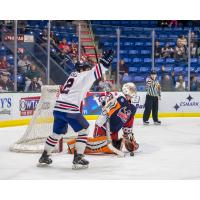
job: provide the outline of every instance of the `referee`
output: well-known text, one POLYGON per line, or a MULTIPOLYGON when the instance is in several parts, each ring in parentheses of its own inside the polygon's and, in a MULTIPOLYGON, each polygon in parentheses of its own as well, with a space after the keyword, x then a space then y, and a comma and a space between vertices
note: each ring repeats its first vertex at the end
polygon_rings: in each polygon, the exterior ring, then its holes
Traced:
POLYGON ((146 90, 147 92, 145 104, 145 109, 143 115, 143 121, 144 125, 148 125, 149 123, 149 118, 152 110, 152 114, 153 120, 155 125, 160 125, 161 123, 162 122, 158 120, 158 100, 160 99, 161 95, 161 90, 160 85, 157 79, 157 75, 155 70, 152 70, 149 78, 146 79, 146 90))

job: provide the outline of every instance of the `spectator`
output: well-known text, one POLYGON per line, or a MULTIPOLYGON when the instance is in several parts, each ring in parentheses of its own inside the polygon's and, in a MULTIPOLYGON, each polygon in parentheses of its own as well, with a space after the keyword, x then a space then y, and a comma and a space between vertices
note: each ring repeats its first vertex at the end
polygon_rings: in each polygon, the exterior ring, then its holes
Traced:
POLYGON ((34 78, 38 79, 37 80, 37 83, 41 84, 39 85, 42 86, 41 76, 40 72, 36 69, 36 66, 32 64, 30 68, 25 75, 25 81, 26 79, 25 85, 26 83, 25 88, 25 92, 28 92, 30 85, 34 78))
POLYGON ((0 61, 0 70, 3 71, 8 71, 10 67, 10 65, 7 61, 6 55, 5 57, 4 55, 0 61))
POLYGON ((119 67, 119 74, 123 76, 124 74, 128 74, 128 69, 127 65, 126 65, 124 60, 122 60, 124 59, 120 60, 119 67))
POLYGON ((48 34, 46 29, 44 29, 41 35, 41 37, 42 41, 46 43, 48 39, 48 34))
POLYGON ((54 34, 52 30, 50 33, 50 38, 52 46, 53 45, 58 45, 59 44, 59 40, 57 38, 54 34))
POLYGON ((197 49, 197 52, 196 52, 199 59, 200 59, 200 45, 197 49))
POLYGON ((199 81, 198 83, 197 78, 194 74, 192 77, 191 75, 190 84, 190 91, 197 91, 199 86, 199 81))
POLYGON ((33 92, 41 92, 41 86, 38 82, 38 80, 35 76, 32 80, 30 85, 28 91, 33 92))
POLYGON ((72 57, 76 57, 78 54, 78 45, 73 41, 72 40, 71 47, 71 51, 72 57))
POLYGON ((71 50, 70 47, 67 43, 66 39, 64 38, 63 38, 59 45, 59 49, 64 51, 64 52, 68 54, 71 50))
POLYGON ((174 84, 172 78, 169 78, 171 77, 167 74, 165 74, 163 78, 162 76, 161 83, 162 92, 163 91, 173 91, 174 89, 174 84))
POLYGON ((170 47, 169 44, 165 44, 167 45, 161 49, 161 54, 163 58, 169 58, 173 56, 173 52, 174 52, 173 48, 170 47))
POLYGON ((186 59, 186 53, 185 48, 179 40, 177 42, 177 46, 175 48, 174 53, 174 57, 178 59, 182 58, 185 59, 186 59))
POLYGON ((194 43, 194 45, 198 45, 196 44, 198 43, 196 34, 193 32, 191 32, 191 43, 194 43))
POLYGON ((176 82, 175 89, 178 91, 185 91, 186 87, 186 85, 182 75, 179 75, 177 81, 176 82))
POLYGON ((182 46, 186 47, 187 45, 187 40, 184 35, 180 35, 177 41, 177 43, 178 43, 182 46))
POLYGON ((161 49, 160 44, 157 40, 155 43, 155 51, 154 49, 155 53, 154 56, 155 54, 155 58, 160 58, 161 56, 161 49))
POLYGON ((128 76, 128 69, 127 65, 126 65, 124 60, 122 60, 124 59, 120 60, 119 67, 119 80, 120 84, 121 84, 124 78, 124 76, 128 76))
POLYGON ((40 36, 40 41, 41 39, 40 43, 43 48, 47 48, 47 46, 48 34, 46 29, 45 28, 40 36))
POLYGON ((191 57, 194 57, 192 58, 196 57, 197 49, 196 45, 194 44, 196 43, 191 43, 190 46, 191 57))
POLYGON ((0 92, 11 91, 15 90, 14 89, 14 85, 13 83, 9 78, 9 73, 7 72, 3 72, 0 79, 0 92))
POLYGON ((31 64, 31 62, 29 61, 27 56, 25 55, 24 54, 23 58, 18 61, 18 65, 20 73, 24 73, 23 74, 27 72, 28 68, 31 64))

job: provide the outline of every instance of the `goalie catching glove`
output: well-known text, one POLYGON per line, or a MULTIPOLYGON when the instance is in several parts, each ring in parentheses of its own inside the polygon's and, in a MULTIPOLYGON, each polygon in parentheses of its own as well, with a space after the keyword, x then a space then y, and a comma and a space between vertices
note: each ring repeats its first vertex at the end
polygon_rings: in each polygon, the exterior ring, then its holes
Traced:
POLYGON ((107 50, 109 51, 104 51, 102 57, 101 57, 99 62, 102 64, 103 64, 104 67, 108 68, 110 65, 113 59, 114 53, 112 50, 107 50))

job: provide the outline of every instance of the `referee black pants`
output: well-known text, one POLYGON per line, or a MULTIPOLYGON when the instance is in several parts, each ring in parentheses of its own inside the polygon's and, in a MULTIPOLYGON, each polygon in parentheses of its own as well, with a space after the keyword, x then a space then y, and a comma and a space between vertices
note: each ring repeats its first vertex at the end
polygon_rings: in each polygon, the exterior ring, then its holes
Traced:
POLYGON ((143 120, 144 122, 149 120, 149 118, 152 110, 152 113, 153 121, 156 122, 158 121, 158 97, 150 96, 151 95, 146 95, 145 108, 143 115, 143 120))

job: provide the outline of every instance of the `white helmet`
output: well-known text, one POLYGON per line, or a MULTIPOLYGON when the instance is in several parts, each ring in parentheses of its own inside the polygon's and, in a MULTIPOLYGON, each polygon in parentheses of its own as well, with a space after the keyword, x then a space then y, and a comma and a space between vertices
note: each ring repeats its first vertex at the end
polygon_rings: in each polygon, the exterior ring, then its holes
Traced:
POLYGON ((137 91, 135 84, 131 82, 127 83, 125 83, 122 87, 122 91, 124 95, 129 95, 127 96, 134 97, 132 96, 136 95, 137 91))

